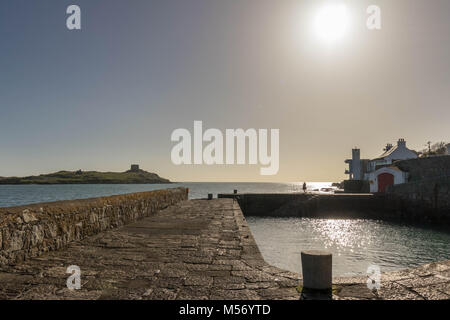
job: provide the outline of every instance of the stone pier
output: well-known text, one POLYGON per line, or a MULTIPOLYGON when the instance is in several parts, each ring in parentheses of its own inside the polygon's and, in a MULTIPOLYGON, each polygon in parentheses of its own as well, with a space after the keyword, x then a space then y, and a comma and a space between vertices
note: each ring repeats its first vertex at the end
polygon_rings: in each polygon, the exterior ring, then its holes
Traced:
POLYGON ((450 299, 450 261, 435 263, 416 269, 382 275, 381 290, 373 292, 366 287, 367 278, 334 278, 332 294, 328 297, 316 296, 303 292, 301 280, 297 274, 268 265, 263 259, 237 202, 232 199, 182 201, 137 221, 78 240, 74 240, 60 250, 47 252, 19 263, 0 266, 0 299, 245 299, 369 299, 450 299), (69 290, 66 286, 66 268, 72 264, 81 268, 81 290, 69 290))
MULTIPOLYGON (((322 218, 345 218, 350 219, 354 218, 399 221, 411 223, 432 224, 450 230, 450 207, 437 210, 430 208, 429 199, 424 199, 421 194, 413 192, 409 194, 410 186, 398 184, 398 188, 403 190, 403 196, 400 191, 394 194, 357 194, 341 193, 329 194, 307 193, 278 193, 272 194, 268 193, 218 194, 218 198, 230 198, 238 201, 243 212, 246 216, 273 217, 299 217, 322 218), (405 199, 407 195, 415 199, 405 199)), ((439 190, 448 196, 448 189, 441 185, 439 190)), ((441 202, 444 203, 444 197, 440 195, 441 202)))

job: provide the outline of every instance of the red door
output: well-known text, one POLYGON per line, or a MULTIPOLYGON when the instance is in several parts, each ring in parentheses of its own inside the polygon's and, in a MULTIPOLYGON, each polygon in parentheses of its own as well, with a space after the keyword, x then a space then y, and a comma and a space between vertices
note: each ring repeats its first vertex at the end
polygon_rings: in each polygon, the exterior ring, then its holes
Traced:
POLYGON ((383 194, 386 190, 386 187, 394 184, 394 176, 391 174, 387 173, 383 173, 379 175, 378 176, 378 192, 382 192, 383 194))

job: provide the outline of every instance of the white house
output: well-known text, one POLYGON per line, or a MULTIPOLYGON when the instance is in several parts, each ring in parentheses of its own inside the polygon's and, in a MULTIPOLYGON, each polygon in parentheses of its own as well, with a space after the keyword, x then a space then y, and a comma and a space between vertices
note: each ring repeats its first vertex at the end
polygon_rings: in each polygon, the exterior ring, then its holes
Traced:
POLYGON ((394 161, 412 159, 418 158, 418 155, 413 151, 406 147, 406 141, 403 139, 399 139, 396 146, 389 144, 385 147, 383 154, 374 159, 368 160, 360 160, 360 149, 353 149, 352 154, 352 159, 344 161, 349 165, 349 169, 344 173, 349 174, 349 180, 365 180, 369 182, 370 188, 370 192, 385 192, 387 187, 391 185, 401 184, 406 182, 408 177, 407 173, 402 171, 392 163, 396 162, 394 161))
POLYGON ((392 146, 392 144, 388 144, 385 148, 385 152, 377 158, 370 160, 369 165, 368 172, 375 171, 378 167, 392 164, 394 161, 401 160, 414 159, 419 157, 415 152, 411 150, 406 147, 406 141, 403 139, 399 139, 396 146, 392 146))

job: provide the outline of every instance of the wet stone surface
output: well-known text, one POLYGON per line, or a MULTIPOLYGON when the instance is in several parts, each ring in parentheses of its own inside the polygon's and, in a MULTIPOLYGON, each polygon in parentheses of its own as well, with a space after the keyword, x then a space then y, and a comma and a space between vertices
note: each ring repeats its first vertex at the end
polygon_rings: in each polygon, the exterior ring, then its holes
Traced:
POLYGON ((269 265, 263 260, 238 204, 231 199, 217 199, 212 201, 202 200, 184 201, 134 223, 72 243, 64 249, 47 253, 19 264, 0 267, 0 299, 7 299, 245 299, 350 299, 450 299, 450 261, 435 263, 410 270, 382 275, 381 290, 373 292, 366 288, 366 278, 333 278, 333 292, 323 293, 314 293, 303 291, 301 280, 298 275, 269 265), (72 264, 81 268, 81 290, 69 290, 66 286, 66 268, 72 264))

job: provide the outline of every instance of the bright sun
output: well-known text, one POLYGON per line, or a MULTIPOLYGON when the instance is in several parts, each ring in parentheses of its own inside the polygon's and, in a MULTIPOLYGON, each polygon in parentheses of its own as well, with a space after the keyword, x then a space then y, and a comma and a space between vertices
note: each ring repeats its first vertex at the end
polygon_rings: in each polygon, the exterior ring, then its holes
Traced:
POLYGON ((341 39, 345 36, 348 31, 350 19, 347 7, 343 4, 330 4, 324 6, 319 9, 316 15, 314 22, 314 29, 318 38, 322 41, 326 43, 333 43, 341 39))

